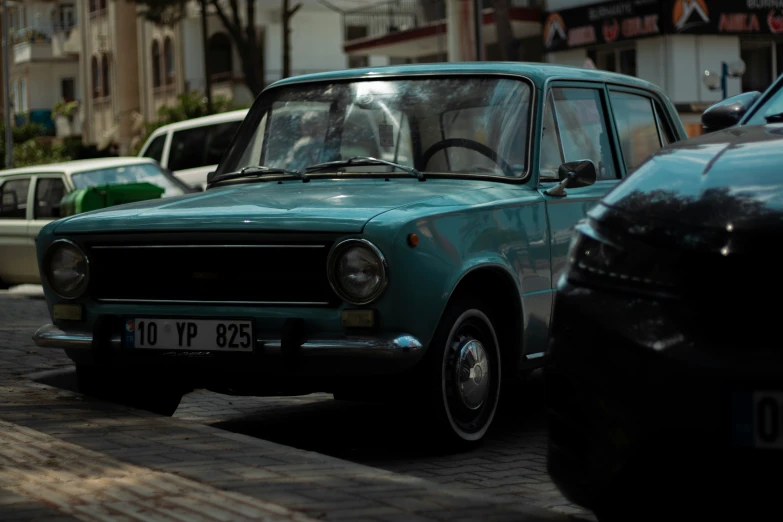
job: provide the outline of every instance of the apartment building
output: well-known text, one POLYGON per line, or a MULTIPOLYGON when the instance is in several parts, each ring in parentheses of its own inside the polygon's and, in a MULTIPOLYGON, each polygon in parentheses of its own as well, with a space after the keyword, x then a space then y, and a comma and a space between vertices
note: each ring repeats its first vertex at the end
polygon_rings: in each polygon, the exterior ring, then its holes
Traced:
POLYGON ((52 109, 59 100, 71 101, 81 98, 81 87, 77 36, 74 30, 76 23, 76 8, 73 2, 65 1, 44 2, 14 2, 9 8, 9 79, 12 116, 18 125, 26 121, 33 121, 54 130, 55 123, 52 117, 52 109))
MULTIPOLYGON (((8 4, 13 40, 12 64, 10 73, 13 113, 17 122, 36 121, 49 127, 59 136, 79 135, 85 143, 104 148, 111 144, 118 145, 120 153, 128 153, 141 133, 144 121, 155 121, 159 107, 175 103, 180 93, 204 90, 208 76, 213 94, 229 97, 238 106, 249 106, 255 97, 244 84, 241 60, 228 32, 216 13, 208 11, 206 43, 203 38, 199 1, 189 4, 186 18, 172 27, 156 25, 140 17, 140 8, 130 0, 18 0, 8 4), (51 111, 63 101, 74 102, 67 111, 51 111)), ((291 21, 291 74, 300 74, 346 68, 349 64, 343 45, 341 2, 354 6, 375 0, 335 0, 327 5, 317 0, 302 0, 302 6, 291 21)), ((258 58, 266 84, 282 77, 282 17, 280 0, 253 0, 255 4, 255 25, 261 44, 258 58)), ((240 1, 240 18, 244 24, 244 3, 240 1)))

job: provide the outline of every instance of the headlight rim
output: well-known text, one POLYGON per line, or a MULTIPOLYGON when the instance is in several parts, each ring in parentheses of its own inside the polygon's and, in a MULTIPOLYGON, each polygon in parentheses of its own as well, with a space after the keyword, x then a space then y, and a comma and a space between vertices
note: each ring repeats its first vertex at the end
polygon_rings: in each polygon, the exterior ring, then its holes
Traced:
POLYGON ((368 240, 361 238, 349 238, 338 242, 332 248, 327 257, 327 275, 330 286, 340 299, 351 305, 358 306, 363 306, 375 302, 384 292, 388 284, 388 264, 385 257, 378 247, 368 240), (377 289, 369 296, 363 300, 355 300, 344 292, 337 283, 336 268, 341 253, 351 246, 357 244, 369 249, 378 260, 381 268, 381 282, 377 289))
POLYGON ((83 248, 77 243, 69 239, 62 238, 54 241, 48 246, 43 259, 43 274, 46 280, 48 286, 51 291, 60 298, 66 300, 75 300, 83 296, 89 286, 91 271, 90 261, 83 248), (84 258, 86 267, 84 279, 78 291, 72 295, 62 294, 52 282, 50 266, 52 257, 57 248, 63 244, 68 245, 76 249, 84 258))

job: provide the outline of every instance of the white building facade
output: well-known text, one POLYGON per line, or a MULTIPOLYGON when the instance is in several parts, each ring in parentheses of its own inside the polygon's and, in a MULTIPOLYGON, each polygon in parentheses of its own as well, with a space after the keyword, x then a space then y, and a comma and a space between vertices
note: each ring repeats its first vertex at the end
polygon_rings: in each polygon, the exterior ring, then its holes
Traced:
POLYGON ((721 89, 709 90, 703 80, 705 70, 721 75, 722 63, 732 64, 742 59, 747 67, 742 77, 728 77, 726 83, 727 96, 755 90, 764 91, 783 71, 783 0, 627 0, 596 3, 577 0, 548 0, 542 35, 546 62, 583 66, 589 57, 597 68, 633 75, 661 86, 676 105, 690 135, 701 133, 700 115, 707 106, 722 99, 721 89))

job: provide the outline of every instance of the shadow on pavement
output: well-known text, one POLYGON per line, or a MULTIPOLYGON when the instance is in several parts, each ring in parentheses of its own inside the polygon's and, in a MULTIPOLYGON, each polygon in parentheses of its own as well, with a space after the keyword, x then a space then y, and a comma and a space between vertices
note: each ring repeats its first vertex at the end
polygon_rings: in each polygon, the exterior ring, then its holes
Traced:
MULTIPOLYGON (((397 460, 409 460, 424 457, 435 457, 455 454, 455 450, 435 441, 425 441, 421 435, 419 422, 403 404, 394 405, 337 401, 326 401, 319 403, 271 408, 260 414, 252 414, 211 424, 214 427, 362 463, 393 462, 397 460)), ((523 384, 515 396, 504 396, 494 423, 484 442, 469 452, 490 448, 505 454, 504 447, 513 452, 519 452, 519 438, 536 432, 545 434, 546 414, 543 377, 537 373, 523 384)))

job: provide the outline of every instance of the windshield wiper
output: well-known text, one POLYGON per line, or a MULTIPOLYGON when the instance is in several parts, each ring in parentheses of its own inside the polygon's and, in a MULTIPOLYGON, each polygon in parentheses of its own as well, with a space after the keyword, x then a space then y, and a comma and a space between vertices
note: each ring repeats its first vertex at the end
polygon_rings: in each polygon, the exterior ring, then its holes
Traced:
POLYGON ((768 115, 764 117, 767 122, 770 123, 778 123, 783 122, 783 112, 782 112, 780 113, 779 113, 768 115))
POLYGON ((281 168, 269 167, 261 165, 255 166, 247 166, 237 171, 223 174, 219 176, 213 176, 214 172, 208 175, 207 183, 212 184, 223 181, 252 176, 260 176, 268 174, 283 174, 294 175, 298 177, 304 182, 308 182, 309 179, 304 172, 297 170, 281 168))
POLYGON ((311 172, 333 168, 352 166, 387 165, 404 171, 414 176, 421 181, 425 181, 424 175, 417 169, 386 160, 362 156, 356 156, 346 159, 320 163, 309 166, 305 169, 305 172, 311 172))

